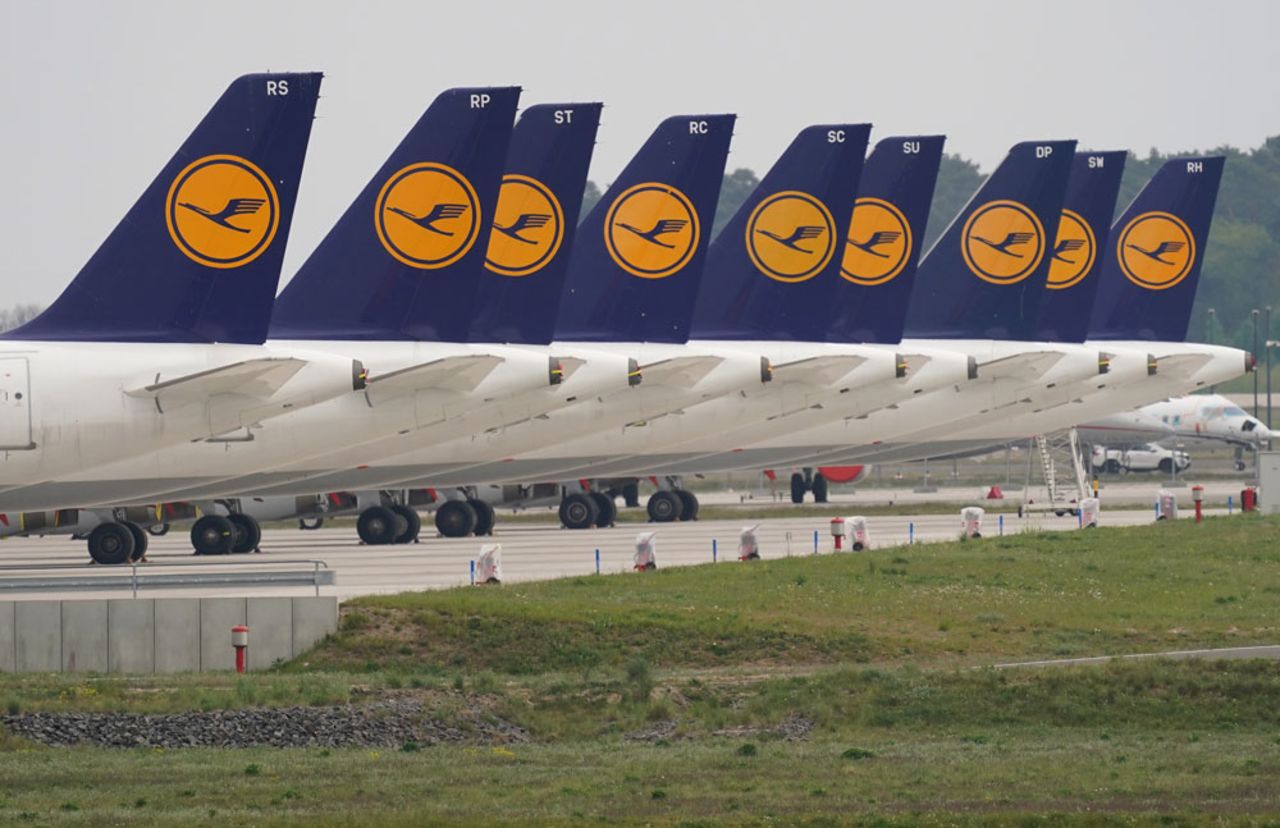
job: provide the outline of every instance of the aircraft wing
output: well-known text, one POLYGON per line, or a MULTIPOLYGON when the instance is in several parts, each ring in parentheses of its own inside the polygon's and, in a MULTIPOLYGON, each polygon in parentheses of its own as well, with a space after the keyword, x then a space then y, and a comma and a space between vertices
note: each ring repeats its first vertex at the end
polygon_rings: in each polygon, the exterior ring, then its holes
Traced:
POLYGON ((472 391, 494 370, 506 360, 502 357, 485 354, 471 354, 438 359, 382 374, 371 376, 367 383, 366 392, 371 402, 376 403, 402 394, 406 394, 429 388, 435 388, 463 392, 472 391))
POLYGON ((1012 355, 980 363, 978 367, 979 376, 983 379, 998 379, 1005 378, 1019 380, 1032 380, 1042 375, 1063 358, 1064 353, 1056 351, 1044 351, 1012 355))
POLYGON ((657 384, 690 387, 694 386, 724 361, 722 357, 708 355, 669 358, 640 367, 645 384, 657 384))
POLYGON ((306 361, 298 358, 273 358, 248 360, 166 379, 159 372, 152 383, 138 388, 126 389, 125 394, 135 397, 156 399, 161 406, 173 406, 206 400, 214 395, 232 393, 261 398, 269 398, 306 365, 306 361))
POLYGON ((1185 353, 1183 354, 1174 354, 1157 358, 1157 372, 1160 377, 1164 377, 1182 380, 1188 380, 1212 360, 1212 356, 1208 354, 1185 353))
POLYGON ((808 382, 816 384, 828 385, 842 378, 866 361, 865 357, 849 354, 825 355, 773 365, 773 381, 794 382, 808 382))

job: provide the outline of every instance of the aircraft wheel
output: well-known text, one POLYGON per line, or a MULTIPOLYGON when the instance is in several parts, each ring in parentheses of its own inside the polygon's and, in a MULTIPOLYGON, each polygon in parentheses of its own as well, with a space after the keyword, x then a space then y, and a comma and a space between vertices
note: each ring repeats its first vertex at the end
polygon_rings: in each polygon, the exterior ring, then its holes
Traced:
POLYGON ((571 529, 587 529, 595 524, 599 516, 599 509, 590 494, 574 493, 563 498, 559 508, 559 518, 565 527, 571 529))
POLYGON ((634 508, 639 506, 639 488, 636 482, 626 483, 622 488, 622 495, 624 500, 624 504, 628 507, 634 508))
POLYGON ((261 528, 259 522, 253 516, 240 513, 233 513, 227 518, 237 532, 230 551, 235 554, 247 554, 258 550, 261 539, 261 528))
POLYGON ((477 515, 477 521, 473 533, 477 536, 487 536, 492 535, 496 520, 496 513, 494 509, 488 502, 477 499, 467 501, 477 515))
POLYGON ((167 534, 170 529, 170 525, 167 523, 159 523, 147 527, 146 530, 148 534, 159 537, 167 534))
POLYGON ((695 494, 686 490, 681 489, 673 491, 679 499, 682 507, 679 521, 694 521, 698 519, 699 505, 699 501, 695 494))
POLYGON ((397 535, 403 530, 395 514, 392 510, 382 506, 371 506, 360 513, 357 522, 357 532, 361 541, 368 545, 384 545, 393 543, 397 535))
POLYGON ((603 492, 593 492, 589 494, 597 509, 598 514, 594 525, 601 528, 611 527, 616 523, 617 509, 614 498, 603 492))
POLYGON ((125 521, 121 523, 133 534, 134 546, 129 559, 132 562, 138 562, 144 558, 149 545, 149 535, 137 524, 125 521))
POLYGON ((791 499, 794 504, 799 504, 803 503, 807 487, 803 474, 797 472, 792 474, 790 479, 791 499))
POLYGON ((196 555, 220 555, 229 554, 236 535, 233 525, 227 518, 220 515, 204 515, 193 524, 190 534, 192 545, 196 555))
POLYGON ((134 537, 130 529, 122 523, 109 522, 98 525, 90 532, 87 542, 88 549, 91 559, 96 563, 106 565, 116 565, 128 562, 133 552, 134 537))
POLYGON ((828 502, 828 482, 821 473, 816 473, 813 479, 812 488, 815 503, 824 504, 828 502))
POLYGON ((407 506, 397 504, 390 507, 391 511, 405 521, 406 527, 402 533, 396 536, 393 542, 397 544, 405 544, 417 542, 421 526, 421 519, 417 511, 407 506))
POLYGON ((680 519, 684 509, 684 502, 674 491, 660 490, 651 495, 648 501, 647 508, 648 515, 651 522, 673 522, 680 519))
POLYGON ((298 523, 299 530, 310 531, 320 529, 324 523, 324 517, 307 517, 299 518, 298 523))
POLYGON ((468 536, 475 530, 478 522, 478 517, 473 507, 468 502, 460 501, 446 501, 436 511, 434 519, 435 525, 440 534, 446 537, 457 538, 468 536))

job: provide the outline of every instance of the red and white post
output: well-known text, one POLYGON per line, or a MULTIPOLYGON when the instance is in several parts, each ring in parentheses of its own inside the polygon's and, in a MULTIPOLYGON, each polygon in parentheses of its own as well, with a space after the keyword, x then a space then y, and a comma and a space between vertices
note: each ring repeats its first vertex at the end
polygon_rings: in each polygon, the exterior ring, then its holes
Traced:
POLYGON ((244 674, 246 670, 249 628, 244 625, 237 625, 232 628, 232 641, 235 652, 235 664, 237 673, 244 674))

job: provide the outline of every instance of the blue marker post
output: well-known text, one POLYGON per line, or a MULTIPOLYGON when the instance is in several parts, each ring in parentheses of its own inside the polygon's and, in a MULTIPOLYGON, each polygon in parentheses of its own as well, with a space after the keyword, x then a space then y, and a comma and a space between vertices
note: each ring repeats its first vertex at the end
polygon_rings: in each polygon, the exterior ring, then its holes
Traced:
POLYGON ((1160 515, 1160 504, 1158 498, 1154 504, 1155 519, 1159 521, 1160 515))
POLYGON ((813 533, 813 554, 817 555, 819 551, 819 531, 815 530, 813 533))
POLYGON ((1082 510, 1078 509, 1076 513, 1078 520, 1078 528, 1083 528, 1083 514, 1082 510))
POLYGON ((910 545, 914 544, 914 523, 909 521, 908 528, 908 544, 910 545))
POLYGON ((714 537, 712 540, 712 545, 713 563, 718 562, 718 556, 717 541, 714 537))
POLYGON ((1004 516, 1002 513, 998 515, 998 532, 999 536, 1003 536, 1004 532, 1004 516))
POLYGON ((1233 514, 1233 497, 1229 494, 1227 501, 1228 513, 1229 515, 1233 514))
POLYGON ((475 577, 476 563, 473 558, 470 562, 470 585, 475 586, 475 577))
POLYGON ((601 570, 601 564, 600 551, 598 547, 595 551, 595 570, 597 575, 599 575, 601 570))

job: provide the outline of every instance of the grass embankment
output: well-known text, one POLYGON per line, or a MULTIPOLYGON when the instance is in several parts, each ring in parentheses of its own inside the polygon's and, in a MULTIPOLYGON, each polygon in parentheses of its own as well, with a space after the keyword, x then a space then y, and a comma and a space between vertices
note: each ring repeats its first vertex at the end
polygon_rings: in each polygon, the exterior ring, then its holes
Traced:
POLYGON ((1280 642, 1280 522, 1249 518, 1210 519, 1199 527, 1190 520, 1132 528, 1026 534, 977 541, 889 548, 862 554, 792 558, 761 563, 671 568, 625 577, 578 577, 538 583, 361 598, 346 605, 340 634, 305 659, 309 666, 351 670, 434 664, 445 670, 490 670, 518 675, 619 664, 638 656, 661 668, 802 665, 845 662, 953 666, 1013 660, 1280 642))
POLYGON ((439 718, 481 712, 521 724, 533 734, 531 743, 368 750, 108 750, 38 748, 0 734, 0 820, 24 817, 40 822, 323 824, 453 821, 820 822, 879 816, 906 822, 1014 821, 1033 813, 1081 822, 1280 817, 1280 666, 1275 663, 1132 661, 1093 667, 998 670, 966 666, 1026 658, 1280 641, 1280 521, 1239 518, 892 549, 867 554, 661 570, 654 573, 361 599, 344 609, 343 629, 314 652, 277 672, 252 676, 115 677, 21 676, 0 679, 7 710, 194 710, 253 705, 322 704, 413 695, 439 718))

